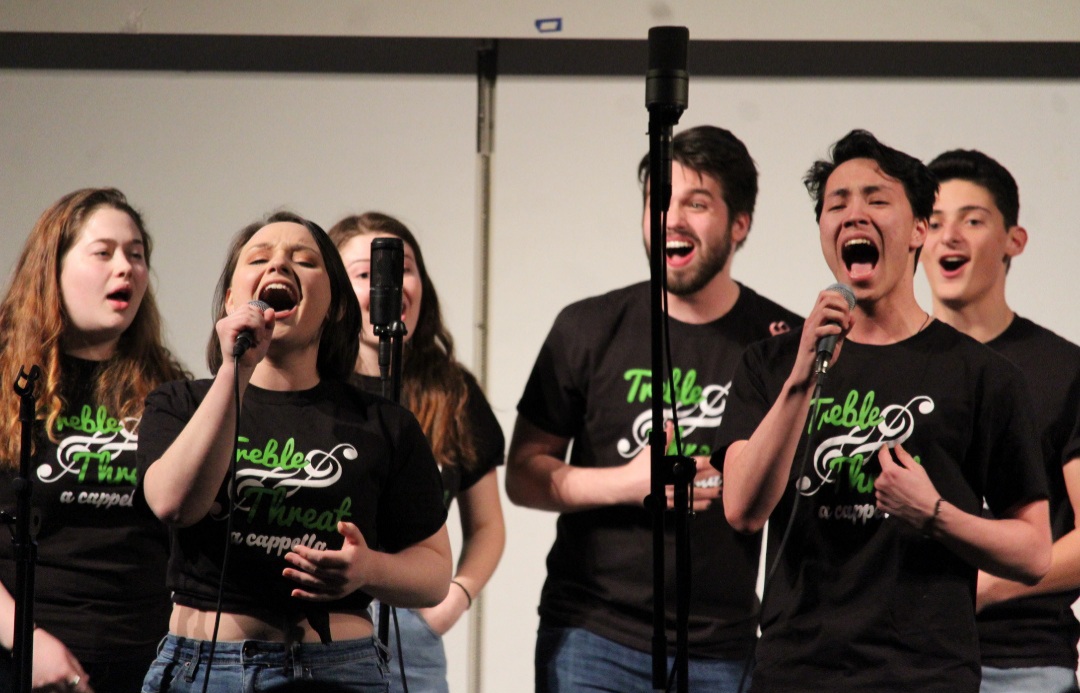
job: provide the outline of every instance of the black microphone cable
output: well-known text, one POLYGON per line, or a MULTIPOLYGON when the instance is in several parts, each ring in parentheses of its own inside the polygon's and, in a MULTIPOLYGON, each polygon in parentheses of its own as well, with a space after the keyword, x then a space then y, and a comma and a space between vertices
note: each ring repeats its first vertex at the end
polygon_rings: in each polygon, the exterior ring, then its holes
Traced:
POLYGON ((234 433, 229 468, 226 478, 226 494, 227 498, 225 543, 219 580, 214 622, 206 668, 203 679, 202 693, 207 693, 210 672, 216 648, 223 605, 223 595, 225 578, 230 552, 233 522, 233 507, 235 499, 235 484, 241 413, 240 399, 239 362, 243 349, 238 353, 233 353, 234 371, 233 392, 235 404, 234 433))
MULTIPOLYGON (((202 693, 207 693, 209 677, 217 642, 222 611, 224 582, 230 551, 233 522, 234 488, 236 473, 240 426, 241 405, 239 375, 240 366, 239 362, 244 353, 255 343, 251 333, 245 330, 238 335, 232 352, 234 369, 233 392, 235 406, 233 443, 230 456, 229 469, 226 478, 226 494, 227 498, 225 543, 219 580, 214 623, 208 656, 207 667, 203 680, 202 693)), ((272 308, 265 301, 253 300, 248 303, 262 311, 272 308)))
MULTIPOLYGON (((761 627, 765 603, 793 528, 802 495, 796 487, 789 517, 762 585, 762 594, 758 609, 756 630, 761 627)), ((802 426, 808 431, 816 410, 812 403, 820 401, 823 386, 828 372, 827 368, 819 370, 811 400, 811 404, 802 426)), ((796 484, 807 475, 811 448, 809 435, 807 436, 798 474, 795 478, 796 484)), ((750 653, 745 660, 737 691, 742 691, 753 660, 757 642, 756 639, 750 653)))

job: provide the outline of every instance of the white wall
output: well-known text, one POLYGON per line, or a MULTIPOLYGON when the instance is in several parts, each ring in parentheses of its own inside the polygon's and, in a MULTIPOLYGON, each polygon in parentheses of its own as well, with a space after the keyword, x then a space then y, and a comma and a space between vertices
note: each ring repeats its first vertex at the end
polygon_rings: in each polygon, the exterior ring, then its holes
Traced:
POLYGON ((62 32, 351 36, 414 36, 528 38, 644 38, 650 26, 665 24, 690 26, 693 39, 833 40, 1074 41, 1080 28, 1080 8, 1074 0, 923 0, 856 2, 829 0, 655 0, 441 0, 323 0, 314 5, 307 0, 261 0, 256 4, 234 0, 186 0, 182 2, 133 0, 0 0, 0 30, 62 32), (547 33, 539 31, 537 20, 546 20, 547 33))
MULTIPOLYGON (((38 213, 77 186, 118 185, 144 213, 155 240, 156 285, 174 349, 193 371, 204 375, 203 348, 210 329, 210 299, 228 237, 245 223, 283 204, 328 225, 346 213, 375 208, 400 216, 418 233, 464 362, 471 362, 473 339, 475 81, 470 77, 412 77, 0 71, 0 273, 6 275, 38 213)), ((1080 245, 1073 197, 1080 189, 1080 83, 1073 81, 760 80, 691 78, 689 108, 680 127, 710 122, 730 128, 746 142, 761 171, 761 192, 753 232, 735 262, 735 276, 796 311, 805 312, 817 291, 831 281, 819 254, 811 204, 799 181, 807 166, 852 127, 867 127, 888 143, 926 159, 956 146, 983 148, 1011 169, 1021 184, 1021 219, 1032 236, 1026 253, 1013 264, 1009 294, 1015 309, 1080 343, 1080 322, 1072 276, 1080 245)), ((497 86, 493 219, 494 223, 489 396, 509 437, 516 402, 537 351, 557 310, 571 301, 648 276, 640 242, 641 197, 635 182, 636 164, 648 148, 642 79, 502 77, 497 86)), ((507 506, 507 555, 486 593, 485 691, 527 690, 531 684, 536 607, 555 516, 507 506)), ((449 638, 452 690, 465 691, 464 634, 460 627, 449 638)))
MULTIPOLYGON (((174 348, 193 371, 204 375, 203 347, 210 328, 209 301, 228 237, 246 222, 282 204, 329 224, 346 213, 374 207, 400 215, 418 232, 464 361, 472 355, 475 86, 471 78, 411 78, 19 72, 0 72, 0 149, 1 271, 7 272, 37 214, 63 193, 84 185, 117 184, 143 210, 156 242, 156 284, 174 348)), ((1080 143, 1075 124, 1080 108, 1080 83, 696 79, 691 82, 691 104, 680 127, 711 122, 729 127, 747 143, 761 170, 761 193, 754 228, 735 264, 735 276, 795 310, 805 312, 817 291, 831 281, 819 254, 810 202, 799 181, 808 164, 851 127, 868 127, 886 141, 925 159, 954 146, 983 148, 1011 168, 1022 186, 1022 220, 1032 234, 1028 250, 1012 267, 1010 297, 1016 309, 1080 343, 1080 316, 1071 279, 1080 248, 1073 197, 1080 188, 1080 143)), ((635 179, 637 161, 647 149, 641 79, 502 78, 497 89, 490 373, 489 395, 508 435, 530 365, 558 308, 576 299, 648 276, 640 238, 641 199, 635 179)), ((503 564, 486 592, 485 690, 523 690, 530 678, 538 596, 553 530, 553 515, 507 506, 508 545, 503 564)), ((459 628, 449 640, 454 690, 465 690, 464 635, 459 628)))

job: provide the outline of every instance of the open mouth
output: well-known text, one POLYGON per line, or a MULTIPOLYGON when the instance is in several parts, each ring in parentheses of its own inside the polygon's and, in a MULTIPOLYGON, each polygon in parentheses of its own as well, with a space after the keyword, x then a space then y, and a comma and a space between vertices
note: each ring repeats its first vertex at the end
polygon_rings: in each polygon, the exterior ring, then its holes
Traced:
POLYGON ((129 288, 125 288, 113 292, 107 295, 107 299, 113 301, 130 302, 132 295, 132 290, 129 288))
POLYGON ((279 283, 272 283, 264 287, 260 292, 258 298, 266 303, 277 312, 284 312, 294 309, 298 303, 298 299, 294 292, 293 288, 285 284, 279 283))
POLYGON ((862 237, 850 240, 843 244, 841 251, 841 258, 847 268, 849 273, 853 278, 869 274, 877 264, 879 257, 879 249, 869 240, 862 237))
POLYGON ((687 256, 693 251, 693 246, 691 242, 680 240, 670 240, 666 242, 665 253, 668 258, 682 258, 687 256))
POLYGON ((954 272, 958 270, 969 262, 969 258, 959 256, 941 257, 940 263, 941 267, 947 272, 954 272))

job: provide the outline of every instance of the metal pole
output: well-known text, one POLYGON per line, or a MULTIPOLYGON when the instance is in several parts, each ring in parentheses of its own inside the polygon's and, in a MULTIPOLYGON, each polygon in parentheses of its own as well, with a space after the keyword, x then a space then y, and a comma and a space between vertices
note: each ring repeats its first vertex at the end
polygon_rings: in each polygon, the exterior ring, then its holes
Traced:
MULTIPOLYGON (((473 359, 474 373, 481 387, 486 388, 488 372, 488 340, 491 220, 491 180, 494 145, 494 105, 497 58, 497 43, 493 40, 481 40, 478 45, 477 155, 476 240, 476 277, 474 310, 475 320, 473 359)), ((483 635, 484 598, 482 593, 476 596, 469 614, 468 660, 467 679, 469 693, 480 693, 482 688, 483 635)))

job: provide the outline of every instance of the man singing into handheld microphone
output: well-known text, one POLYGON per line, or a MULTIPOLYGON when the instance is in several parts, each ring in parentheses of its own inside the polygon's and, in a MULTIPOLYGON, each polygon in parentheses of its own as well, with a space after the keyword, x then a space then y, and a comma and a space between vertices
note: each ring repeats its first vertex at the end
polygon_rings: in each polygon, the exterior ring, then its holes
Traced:
MULTIPOLYGON (((560 513, 540 604, 540 624, 536 649, 536 691, 541 692, 619 691, 627 693, 651 690, 652 587, 652 514, 642 506, 650 484, 651 400, 666 389, 650 369, 649 282, 642 282, 573 304, 561 311, 541 350, 522 397, 507 462, 506 489, 513 503, 560 513)), ((677 407, 687 454, 697 459, 696 515, 689 523, 692 566, 689 632, 689 690, 734 693, 755 638, 756 578, 760 537, 736 534, 726 522, 719 499, 722 480, 708 462, 722 417, 732 410, 727 398, 733 372, 745 345, 801 323, 800 318, 731 278, 732 257, 749 234, 757 191, 757 170, 744 144, 727 130, 703 125, 679 133, 673 140, 672 193, 667 216, 667 247, 650 251, 665 253, 675 385, 664 407, 677 407)), ((670 552, 665 560, 668 624, 674 624, 675 563, 670 552)), ((643 230, 648 250, 650 236, 648 158, 638 167, 645 194, 643 230)), ((669 550, 675 545, 670 527, 665 540, 669 550)))
POLYGON ((816 205, 823 256, 838 281, 851 287, 856 301, 852 309, 839 291, 823 290, 802 330, 749 347, 736 374, 714 461, 725 470, 724 502, 727 518, 736 529, 755 532, 769 519, 769 564, 776 574, 766 585, 753 691, 903 691, 973 693, 980 687, 979 652, 974 613, 977 570, 1031 584, 1049 568, 1050 548, 1046 484, 1023 380, 1018 370, 1003 358, 926 313, 914 300, 914 271, 933 208, 938 183, 919 160, 879 143, 869 132, 854 130, 834 145, 831 160, 815 162, 804 179, 816 205), (820 376, 814 369, 817 341, 833 333, 841 336, 829 370, 820 376), (999 520, 980 517, 984 502, 999 520))

